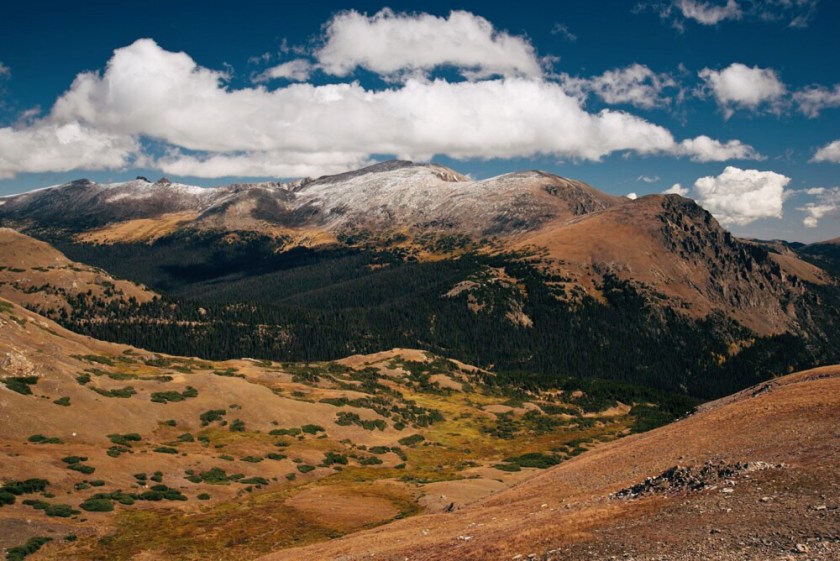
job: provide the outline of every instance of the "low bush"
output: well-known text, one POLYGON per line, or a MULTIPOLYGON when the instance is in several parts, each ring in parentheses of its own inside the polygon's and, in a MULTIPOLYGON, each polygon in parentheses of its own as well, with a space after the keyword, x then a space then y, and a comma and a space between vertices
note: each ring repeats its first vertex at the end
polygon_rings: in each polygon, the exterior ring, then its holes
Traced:
POLYGON ((62 440, 56 437, 47 437, 43 435, 39 434, 35 434, 28 437, 28 441, 33 443, 40 444, 62 444, 63 442, 62 440))
POLYGON ((71 405, 70 400, 70 398, 66 396, 62 397, 60 397, 60 398, 53 401, 53 403, 62 406, 69 406, 71 405))
POLYGON ((6 550, 6 561, 23 561, 28 556, 38 551, 43 545, 53 540, 49 537, 32 537, 25 544, 12 547, 6 550))
POLYGON ((11 377, 0 380, 7 388, 20 394, 25 395, 33 395, 30 386, 37 384, 39 378, 35 375, 30 377, 11 377))
POLYGON ((407 446, 412 446, 424 441, 426 438, 419 434, 415 434, 399 439, 398 441, 400 445, 407 446))

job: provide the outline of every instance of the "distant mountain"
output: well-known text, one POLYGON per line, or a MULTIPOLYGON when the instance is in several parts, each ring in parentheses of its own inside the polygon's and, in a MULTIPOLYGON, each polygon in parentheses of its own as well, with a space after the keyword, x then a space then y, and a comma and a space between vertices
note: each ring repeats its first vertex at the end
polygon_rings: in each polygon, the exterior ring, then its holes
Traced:
POLYGON ((549 374, 618 378, 706 396, 723 394, 764 377, 831 360, 840 350, 835 328, 840 292, 829 261, 789 244, 742 240, 733 236, 695 202, 675 195, 651 195, 634 200, 607 195, 584 183, 535 170, 476 181, 441 165, 391 161, 344 174, 284 183, 237 184, 207 189, 159 180, 100 185, 85 180, 0 199, 0 223, 50 242, 70 257, 148 286, 179 303, 106 312, 107 305, 97 301, 74 313, 65 324, 92 334, 169 352, 219 358, 244 354, 279 359, 323 359, 399 346, 420 347, 482 365, 549 374), (111 322, 89 322, 85 316, 110 314, 111 322), (223 332, 235 325, 245 332, 235 340, 223 332), (154 321, 155 331, 139 327, 144 321, 154 321))
POLYGON ((834 239, 808 245, 798 248, 797 253, 802 258, 830 272, 836 277, 840 277, 840 238, 834 238, 834 239))

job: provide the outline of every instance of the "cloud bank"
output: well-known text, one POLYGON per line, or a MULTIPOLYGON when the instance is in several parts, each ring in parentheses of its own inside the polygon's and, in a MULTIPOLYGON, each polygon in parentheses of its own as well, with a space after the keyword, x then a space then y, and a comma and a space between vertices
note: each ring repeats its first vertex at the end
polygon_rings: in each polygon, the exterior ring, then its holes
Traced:
POLYGON ((581 92, 596 94, 606 102, 648 107, 666 102, 662 90, 673 86, 670 77, 638 64, 612 71, 573 86, 544 75, 535 51, 527 40, 495 29, 487 20, 465 12, 452 12, 446 19, 425 14, 404 15, 384 10, 371 17, 350 11, 337 15, 325 27, 324 43, 314 51, 314 59, 297 58, 263 72, 253 87, 231 88, 229 73, 200 66, 186 53, 167 51, 149 38, 115 50, 103 71, 80 73, 43 119, 0 129, 0 178, 28 172, 121 168, 139 162, 172 174, 205 177, 244 176, 298 177, 345 171, 370 162, 378 153, 422 161, 441 154, 457 159, 515 158, 548 155, 562 159, 596 161, 615 153, 683 157, 700 162, 761 158, 754 148, 737 140, 720 141, 706 136, 676 140, 669 130, 628 112, 609 109, 587 112, 581 92), (389 88, 366 88, 349 76, 360 67, 392 81, 389 88), (345 82, 317 85, 307 81, 315 71, 348 78, 345 82), (461 80, 432 79, 430 72, 439 67, 456 67, 461 80), (281 77, 292 83, 270 90, 263 82, 281 77), (149 143, 161 148, 163 155, 151 156, 143 150, 149 143))

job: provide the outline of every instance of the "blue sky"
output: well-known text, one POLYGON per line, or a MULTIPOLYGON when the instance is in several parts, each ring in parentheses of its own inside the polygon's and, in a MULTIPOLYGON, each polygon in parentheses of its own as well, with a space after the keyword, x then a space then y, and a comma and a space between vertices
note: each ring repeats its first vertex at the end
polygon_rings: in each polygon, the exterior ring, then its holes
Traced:
POLYGON ((812 242, 840 235, 840 3, 827 0, 692 0, 527 2, 331 3, 243 2, 149 2, 129 7, 110 2, 84 2, 83 8, 38 1, 5 6, 0 21, 0 196, 83 177, 104 181, 163 176, 198 185, 219 185, 246 178, 283 178, 336 172, 395 156, 440 162, 478 178, 532 167, 580 179, 614 195, 678 192, 696 199, 737 235, 812 242))

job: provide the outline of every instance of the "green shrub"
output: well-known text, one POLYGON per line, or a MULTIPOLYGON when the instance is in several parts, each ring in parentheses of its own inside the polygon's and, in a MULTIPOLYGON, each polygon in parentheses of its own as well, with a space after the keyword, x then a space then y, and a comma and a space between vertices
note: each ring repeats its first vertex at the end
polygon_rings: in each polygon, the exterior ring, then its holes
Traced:
POLYGON ((308 424, 301 426, 301 431, 307 434, 313 435, 319 432, 325 432, 325 430, 322 426, 313 424, 308 424))
POLYGON ((111 499, 101 498, 90 498, 80 504, 80 508, 89 512, 110 512, 114 510, 114 504, 111 499))
POLYGON ((257 476, 245 478, 239 480, 238 483, 248 485, 258 485, 262 486, 268 484, 268 480, 264 478, 257 476))
POLYGON ((180 442, 193 442, 196 440, 195 439, 191 433, 185 433, 180 435, 177 439, 180 442))
POLYGON ((307 473, 312 471, 316 469, 315 466, 304 464, 302 464, 297 466, 298 471, 302 473, 307 473))
POLYGON ((183 392, 172 391, 158 392, 153 392, 151 395, 151 401, 156 403, 179 402, 186 400, 186 399, 196 397, 198 394, 197 390, 192 386, 188 386, 183 392))
POLYGON ((294 481, 296 478, 296 474, 294 473, 289 473, 285 475, 285 478, 290 481, 294 481))
POLYGON ((45 544, 53 540, 49 537, 32 537, 25 544, 12 547, 6 550, 6 561, 23 561, 27 556, 36 552, 45 544))
POLYGON ((380 458, 373 456, 369 456, 371 457, 366 457, 359 460, 360 465, 378 465, 384 463, 380 458))
POLYGON ((14 504, 16 500, 15 495, 5 490, 0 490, 0 506, 14 504))
POLYGON ((398 441, 400 445, 407 446, 412 446, 417 444, 425 440, 425 437, 419 434, 415 434, 399 439, 398 441))
POLYGON ((506 458, 505 462, 516 465, 520 467, 545 469, 551 467, 560 463, 561 459, 558 455, 549 455, 539 452, 534 452, 521 455, 516 457, 506 458))
POLYGON ((69 470, 70 469, 84 474, 89 475, 95 472, 95 467, 80 463, 74 463, 67 466, 69 470))
POLYGON ((205 500, 210 500, 211 496, 207 493, 202 493, 198 495, 197 494, 197 499, 200 500, 204 501, 205 500))
POLYGON ((0 380, 9 389, 23 395, 33 395, 30 386, 37 384, 39 378, 35 375, 30 377, 11 377, 0 380))
POLYGON ((336 464, 347 465, 348 461, 347 456, 336 452, 328 451, 325 455, 321 465, 324 467, 327 467, 336 464))
POLYGON ((232 478, 232 476, 228 476, 225 470, 218 467, 214 467, 209 470, 196 474, 192 470, 186 471, 187 475, 186 479, 194 483, 199 483, 203 482, 209 484, 228 484, 232 478))
POLYGON ((81 385, 85 385, 91 381, 91 377, 89 373, 84 373, 82 374, 81 374, 76 377, 76 381, 81 385))
POLYGON ((230 425, 229 430, 235 432, 245 432, 245 422, 239 419, 235 419, 230 425))
POLYGON ((259 456, 249 456, 251 455, 240 458, 242 462, 243 461, 251 463, 258 463, 263 461, 263 458, 259 456))
POLYGON ((284 435, 293 436, 298 436, 302 432, 300 428, 289 428, 287 429, 275 429, 269 432, 269 435, 276 436, 286 436, 284 435))
POLYGON ((53 401, 53 403, 62 406, 70 406, 70 398, 66 396, 62 397, 60 397, 60 398, 53 401))
POLYGON ((165 421, 162 423, 168 426, 173 427, 174 427, 177 425, 177 421, 174 419, 170 419, 165 421))
POLYGON ((128 386, 123 388, 118 388, 111 390, 107 390, 99 388, 92 388, 95 392, 105 397, 114 398, 129 398, 137 393, 132 386, 128 386))
POLYGON ((39 434, 35 434, 28 437, 28 441, 33 443, 40 444, 62 444, 63 442, 62 440, 56 437, 47 437, 43 435, 39 434))
POLYGON ((127 452, 130 453, 132 452, 131 448, 126 447, 122 446, 111 446, 105 453, 110 457, 114 457, 114 458, 118 457, 122 454, 127 452))
POLYGON ((140 442, 142 439, 141 435, 137 433, 128 433, 126 434, 111 434, 107 435, 111 442, 114 444, 131 447, 131 442, 140 442))
POLYGON ((68 518, 80 514, 80 511, 73 509, 70 505, 62 504, 51 504, 46 507, 45 512, 47 516, 54 517, 59 517, 68 518))
POLYGON ((160 447, 156 447, 153 451, 158 453, 171 454, 178 454, 179 452, 177 449, 165 446, 161 446, 160 447))
POLYGON ((158 483, 162 482, 163 478, 163 474, 159 471, 155 471, 153 475, 152 475, 150 479, 155 482, 158 483))
POLYGON ((521 466, 514 464, 496 464, 492 466, 498 470, 502 471, 511 472, 516 472, 521 471, 521 466))
POLYGON ((49 484, 47 479, 33 478, 31 479, 16 481, 11 481, 4 484, 0 487, 0 491, 4 491, 16 495, 29 494, 33 493, 44 492, 49 484))
POLYGON ((269 453, 265 456, 269 459, 274 460, 283 460, 287 458, 287 456, 286 455, 272 452, 273 453, 269 453))
POLYGON ((205 412, 200 415, 200 419, 202 426, 206 426, 213 422, 222 420, 226 414, 226 410, 222 409, 218 409, 214 410, 209 410, 205 412))
POLYGON ((390 448, 385 446, 374 446, 369 449, 369 452, 380 455, 386 453, 390 451, 390 448))
POLYGON ((69 456, 61 459, 63 462, 69 464, 74 464, 86 461, 89 459, 87 457, 75 456, 69 456))

